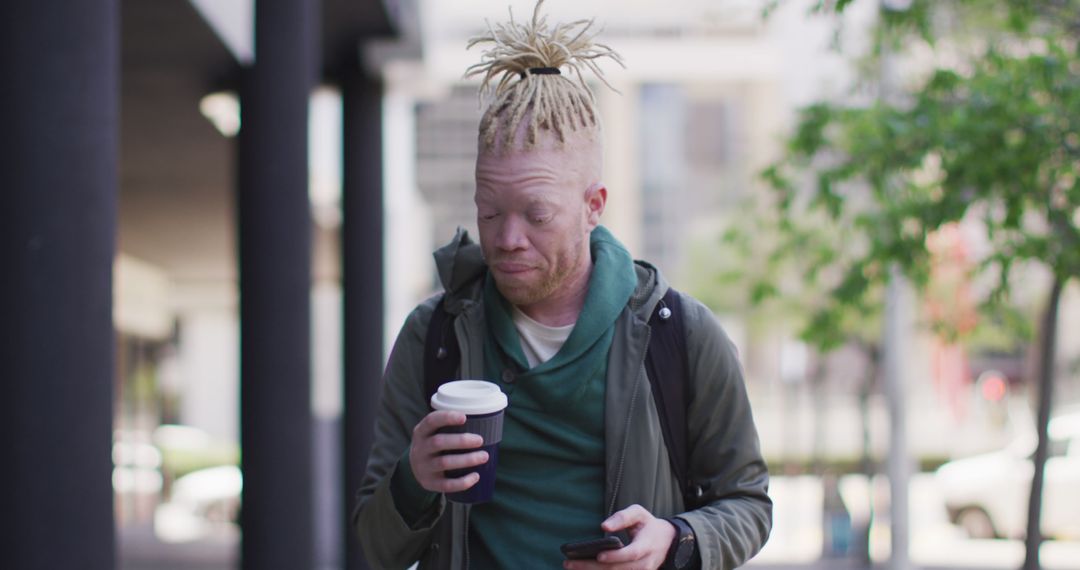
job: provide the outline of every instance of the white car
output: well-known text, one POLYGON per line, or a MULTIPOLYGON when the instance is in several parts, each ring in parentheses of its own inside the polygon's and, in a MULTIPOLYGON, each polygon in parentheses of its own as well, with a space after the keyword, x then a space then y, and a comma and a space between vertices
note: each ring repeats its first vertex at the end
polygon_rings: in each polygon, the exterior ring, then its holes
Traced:
MULTIPOLYGON (((1003 450, 947 462, 936 471, 936 478, 941 488, 950 520, 961 527, 973 538, 1021 538, 1026 534, 1027 514, 1033 470, 1034 436, 1017 439, 1003 450)), ((1050 445, 1045 474, 1041 521, 1043 535, 1049 538, 1080 538, 1080 412, 1056 416, 1049 424, 1050 445)))
POLYGON ((155 532, 161 541, 173 543, 188 542, 205 538, 210 535, 236 534, 242 487, 242 474, 237 466, 228 465, 202 469, 180 477, 173 483, 171 500, 159 505, 155 513, 155 532))

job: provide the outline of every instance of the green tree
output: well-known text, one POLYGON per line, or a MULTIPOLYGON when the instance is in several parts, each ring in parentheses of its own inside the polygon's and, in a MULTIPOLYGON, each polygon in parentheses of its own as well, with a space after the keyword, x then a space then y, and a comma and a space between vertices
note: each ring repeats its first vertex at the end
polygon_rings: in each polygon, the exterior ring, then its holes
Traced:
MULTIPOLYGON (((883 4, 873 55, 862 65, 867 87, 876 83, 881 63, 919 49, 929 64, 915 76, 907 76, 898 96, 852 98, 853 103, 822 102, 803 109, 782 158, 765 170, 763 177, 775 191, 768 199, 780 219, 779 230, 795 240, 809 228, 832 228, 846 235, 839 248, 817 239, 817 255, 830 274, 810 273, 806 279, 829 290, 809 321, 804 334, 825 348, 846 337, 850 319, 876 303, 892 267, 899 267, 920 291, 929 285, 933 260, 927 237, 954 223, 976 224, 984 233, 989 251, 972 270, 972 280, 994 280, 981 303, 984 316, 1006 321, 1009 293, 1018 268, 1038 263, 1051 273, 1048 301, 1040 325, 1038 440, 1029 512, 1026 569, 1039 568, 1041 495, 1047 450, 1047 425, 1051 410, 1056 319, 1062 286, 1080 273, 1080 2, 1073 0, 913 0, 883 4)), ((852 1, 820 2, 819 10, 841 12, 852 1)), ((768 258, 801 254, 790 246, 775 248, 768 258)), ((955 335, 965 332, 944 322, 942 332, 955 335)))

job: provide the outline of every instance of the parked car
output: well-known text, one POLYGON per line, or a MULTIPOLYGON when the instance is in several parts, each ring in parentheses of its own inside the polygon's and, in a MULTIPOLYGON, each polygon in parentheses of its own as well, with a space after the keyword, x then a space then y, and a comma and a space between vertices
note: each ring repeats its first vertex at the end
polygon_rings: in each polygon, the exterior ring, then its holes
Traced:
MULTIPOLYGON (((1029 498, 1033 473, 1033 456, 1036 444, 1034 436, 1019 438, 1002 450, 947 462, 936 471, 936 478, 941 488, 950 520, 966 531, 972 538, 1022 538, 1026 533, 1029 498)), ((1049 424, 1049 450, 1045 473, 1041 523, 1043 536, 1057 538, 1080 538, 1080 411, 1054 417, 1049 424)))
POLYGON ((155 531, 159 539, 165 542, 187 542, 201 539, 211 534, 234 533, 238 522, 242 487, 242 474, 237 466, 227 465, 202 469, 185 475, 177 479, 172 487, 172 495, 168 501, 159 505, 155 515, 155 531))

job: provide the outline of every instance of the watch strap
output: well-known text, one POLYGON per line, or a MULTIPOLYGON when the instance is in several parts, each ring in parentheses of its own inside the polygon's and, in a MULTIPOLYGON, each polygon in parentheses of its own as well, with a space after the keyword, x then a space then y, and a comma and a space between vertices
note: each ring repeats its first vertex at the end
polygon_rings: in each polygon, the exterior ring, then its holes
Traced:
POLYGON ((661 567, 662 570, 684 570, 697 567, 696 561, 698 561, 696 539, 692 527, 684 519, 677 517, 669 517, 664 519, 674 526, 676 531, 675 536, 669 549, 664 563, 661 567), (684 560, 682 565, 677 564, 677 556, 679 548, 684 541, 689 541, 689 545, 692 550, 688 560, 684 560))

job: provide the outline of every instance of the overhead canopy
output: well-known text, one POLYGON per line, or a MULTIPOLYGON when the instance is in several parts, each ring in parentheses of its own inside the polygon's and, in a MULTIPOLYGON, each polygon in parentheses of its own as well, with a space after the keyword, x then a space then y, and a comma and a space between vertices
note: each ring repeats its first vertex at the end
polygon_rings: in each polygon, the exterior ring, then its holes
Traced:
MULTIPOLYGON (((122 0, 121 144, 120 161, 121 192, 119 244, 121 251, 165 270, 172 280, 199 282, 233 280, 236 274, 232 195, 234 151, 232 143, 201 114, 198 106, 205 95, 222 90, 235 90, 240 65, 222 39, 188 0, 122 0)), ((361 45, 367 40, 392 36, 395 26, 388 13, 397 13, 399 2, 392 0, 323 0, 321 68, 332 71, 358 56, 361 45)))

